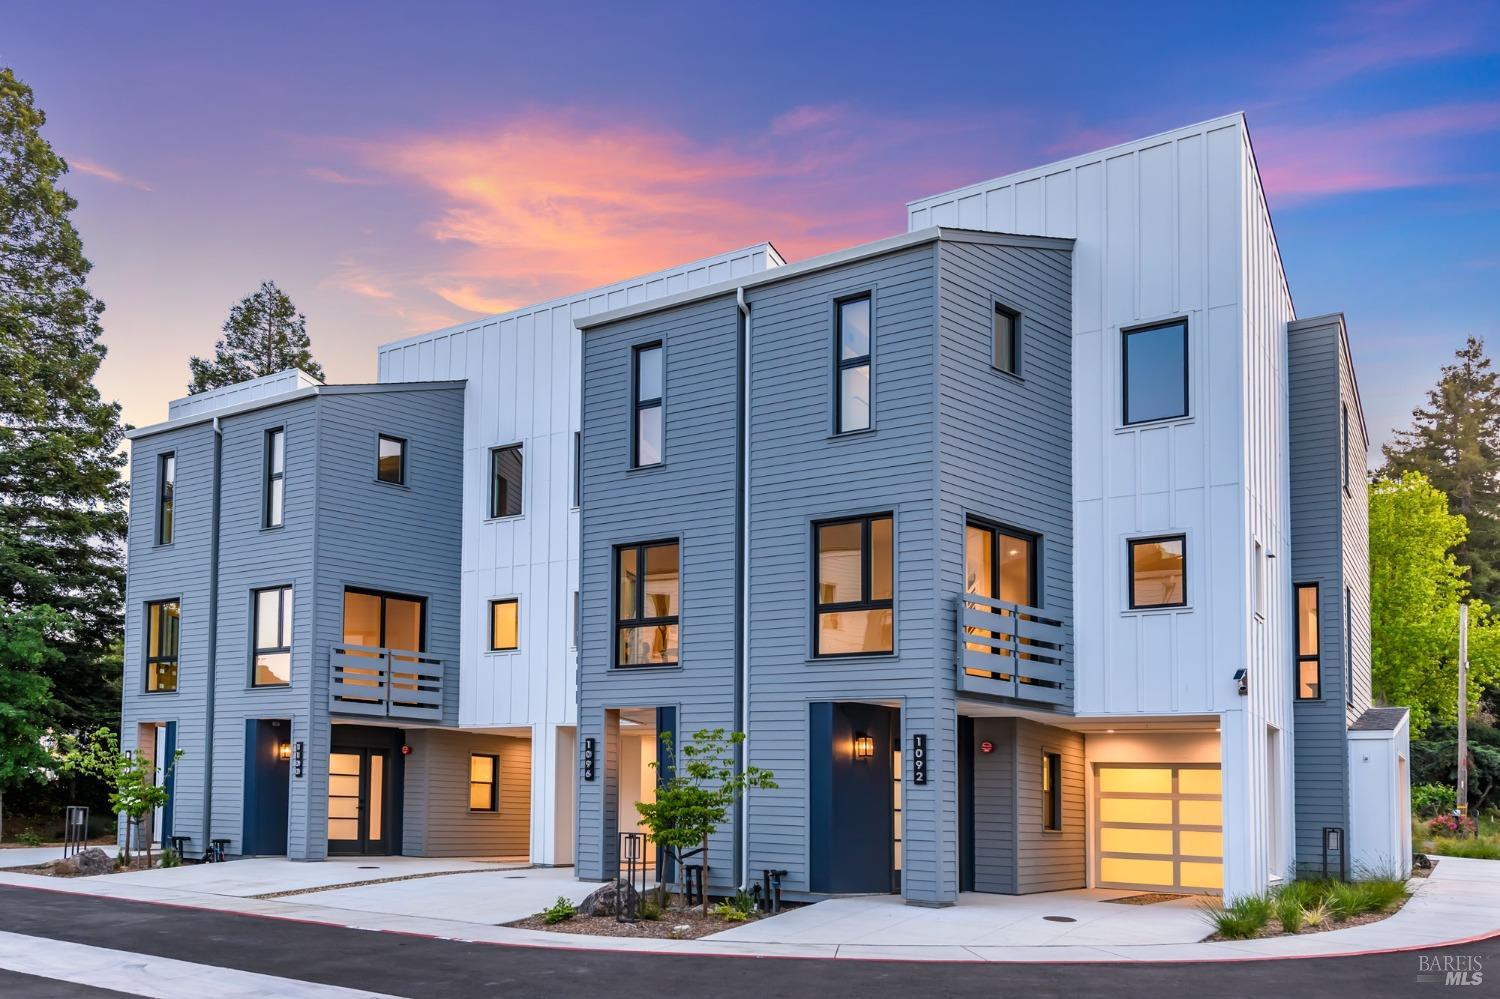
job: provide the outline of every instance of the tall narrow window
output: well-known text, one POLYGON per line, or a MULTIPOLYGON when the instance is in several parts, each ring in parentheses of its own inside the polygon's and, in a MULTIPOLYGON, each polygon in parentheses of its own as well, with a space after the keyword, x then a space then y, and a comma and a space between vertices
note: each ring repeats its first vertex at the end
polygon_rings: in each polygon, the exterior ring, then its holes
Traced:
POLYGON ((518 635, 519 624, 518 599, 511 598, 490 601, 490 651, 513 651, 519 648, 518 635))
POLYGON ((836 431, 842 433, 867 429, 871 426, 872 351, 871 346, 871 299, 867 295, 840 302, 837 307, 836 366, 836 431))
POLYGON ((1350 429, 1349 412, 1347 404, 1342 404, 1342 415, 1341 438, 1342 445, 1341 474, 1343 488, 1347 491, 1350 489, 1350 429))
POLYGON ((573 437, 573 471, 572 494, 572 506, 578 509, 581 505, 581 477, 582 469, 581 432, 575 431, 573 437))
POLYGON ((491 449, 491 471, 490 518, 519 516, 523 511, 523 450, 520 444, 491 449))
POLYGON ((283 427, 265 431, 265 457, 264 461, 266 478, 263 523, 268 528, 283 526, 284 517, 285 452, 283 427))
POLYGON ((632 463, 636 468, 662 463, 664 454, 664 361, 662 344, 658 343, 636 347, 634 351, 633 420, 632 463))
POLYGON ((1319 588, 1316 582, 1296 585, 1296 614, 1295 637, 1296 661, 1296 698, 1310 700, 1321 697, 1320 659, 1319 608, 1318 604, 1319 588))
POLYGON ((1042 826, 1045 831, 1058 831, 1062 829, 1061 762, 1061 754, 1054 752, 1042 752, 1042 826))
POLYGON ((405 463, 407 443, 405 439, 381 433, 378 437, 377 452, 377 477, 379 481, 395 484, 405 484, 405 463))
POLYGON ((1185 536, 1180 535, 1163 537, 1133 539, 1128 542, 1129 606, 1133 609, 1186 606, 1185 536))
POLYGON ((156 541, 157 545, 166 545, 172 543, 174 535, 174 502, 176 461, 174 453, 169 452, 158 456, 158 475, 156 541))
POLYGON ((1021 317, 1019 313, 1000 304, 995 304, 993 331, 993 350, 992 363, 997 369, 1012 374, 1019 374, 1020 336, 1021 317))
POLYGON ((616 611, 616 664, 621 667, 676 665, 678 661, 680 618, 680 552, 677 540, 623 547, 617 550, 616 611))
POLYGON ((1148 327, 1124 331, 1122 364, 1123 378, 1124 423, 1131 424, 1188 416, 1188 354, 1187 321, 1183 319, 1148 327))
POLYGON ((292 633, 292 587, 286 586, 255 591, 253 595, 254 635, 252 686, 277 686, 289 684, 291 679, 290 664, 292 633))
POLYGON ((178 662, 180 643, 180 603, 176 600, 166 600, 146 604, 145 665, 145 688, 147 692, 175 692, 178 687, 178 662))
POLYGON ((1253 577, 1253 609, 1256 619, 1264 620, 1266 613, 1266 559, 1263 545, 1256 539, 1253 543, 1252 555, 1253 561, 1252 569, 1253 577))
POLYGON ((1354 703, 1354 683, 1352 653, 1353 642, 1352 627, 1352 591, 1346 586, 1344 594, 1343 647, 1344 655, 1346 702, 1351 707, 1354 703))
POLYGON ((469 782, 469 806, 471 811, 499 811, 499 757, 494 754, 471 754, 469 782))
POLYGON ((814 524, 814 579, 815 629, 814 654, 820 656, 842 656, 892 652, 894 604, 893 515, 879 514, 814 524))

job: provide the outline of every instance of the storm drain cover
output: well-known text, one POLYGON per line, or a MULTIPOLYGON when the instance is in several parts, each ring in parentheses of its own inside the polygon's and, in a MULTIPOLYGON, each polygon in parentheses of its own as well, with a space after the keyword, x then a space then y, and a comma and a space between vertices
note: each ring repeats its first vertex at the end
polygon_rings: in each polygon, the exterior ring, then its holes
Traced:
POLYGON ((1063 923, 1068 923, 1077 922, 1074 917, 1050 915, 1042 917, 1045 919, 1044 920, 1063 923))
POLYGON ((379 869, 377 865, 361 865, 356 869, 367 870, 375 870, 379 869))

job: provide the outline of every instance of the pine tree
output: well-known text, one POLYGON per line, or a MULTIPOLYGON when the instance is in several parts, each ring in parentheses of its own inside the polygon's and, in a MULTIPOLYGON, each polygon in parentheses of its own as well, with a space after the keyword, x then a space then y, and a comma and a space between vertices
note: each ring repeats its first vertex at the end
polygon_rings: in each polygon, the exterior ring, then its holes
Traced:
POLYGON ((273 282, 263 282, 258 290, 235 304, 222 328, 224 335, 216 342, 214 358, 207 360, 194 356, 189 361, 192 378, 187 390, 193 394, 297 367, 322 380, 323 370, 312 357, 305 316, 298 312, 291 298, 273 282))
POLYGON ((47 723, 71 728, 113 723, 118 719, 119 661, 115 643, 121 626, 125 520, 119 406, 103 401, 92 381, 106 353, 99 341, 102 306, 84 284, 90 267, 69 216, 78 203, 57 185, 68 168, 40 133, 46 117, 35 105, 32 91, 7 68, 0 68, 0 602, 6 617, 53 607, 47 636, 55 653, 36 668, 52 685, 47 723))
POLYGON ((1427 405, 1413 410, 1413 428, 1399 432, 1383 449, 1386 463, 1382 475, 1396 479, 1405 471, 1418 471, 1449 498, 1450 511, 1466 517, 1469 535, 1455 553, 1459 563, 1469 567, 1474 597, 1500 607, 1500 375, 1492 369, 1481 339, 1470 336, 1453 363, 1443 368, 1437 385, 1428 392, 1427 405))

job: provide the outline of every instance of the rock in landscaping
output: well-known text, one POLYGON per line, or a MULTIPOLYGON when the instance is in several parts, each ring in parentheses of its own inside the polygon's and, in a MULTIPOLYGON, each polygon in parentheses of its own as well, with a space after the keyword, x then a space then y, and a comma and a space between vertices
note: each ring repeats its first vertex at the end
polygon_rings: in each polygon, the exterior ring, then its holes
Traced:
POLYGON ((610 883, 594 891, 578 905, 578 913, 585 916, 614 916, 619 914, 621 905, 638 906, 640 894, 633 886, 626 884, 610 883))
POLYGON ((85 849, 70 859, 74 862, 78 874, 82 876, 91 876, 111 873, 115 867, 115 860, 101 849, 95 847, 85 849))

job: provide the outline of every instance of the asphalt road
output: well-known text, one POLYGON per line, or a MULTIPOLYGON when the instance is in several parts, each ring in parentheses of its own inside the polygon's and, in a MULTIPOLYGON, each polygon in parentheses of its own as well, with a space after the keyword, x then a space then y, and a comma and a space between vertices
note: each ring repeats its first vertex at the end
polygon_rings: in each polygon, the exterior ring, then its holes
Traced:
MULTIPOLYGON (((233 914, 0 886, 0 930, 419 999, 479 996, 628 999, 657 999, 733 995, 859 999, 867 997, 1085 997, 1253 996, 1259 999, 1449 995, 1500 995, 1500 937, 1451 950, 1484 962, 1486 982, 1465 988, 1420 982, 1417 952, 1350 958, 1171 964, 958 964, 656 955, 473 944, 233 914)), ((106 996, 112 993, 0 972, 0 997, 106 996)))

